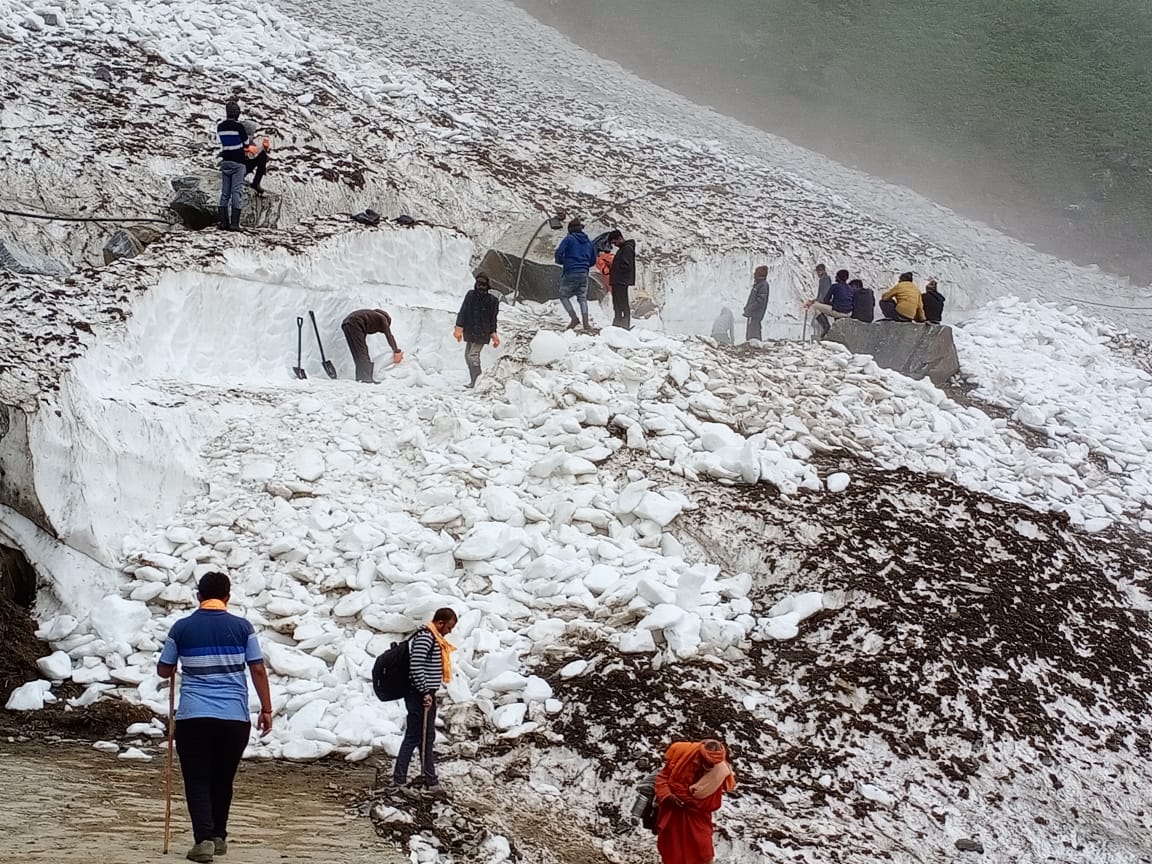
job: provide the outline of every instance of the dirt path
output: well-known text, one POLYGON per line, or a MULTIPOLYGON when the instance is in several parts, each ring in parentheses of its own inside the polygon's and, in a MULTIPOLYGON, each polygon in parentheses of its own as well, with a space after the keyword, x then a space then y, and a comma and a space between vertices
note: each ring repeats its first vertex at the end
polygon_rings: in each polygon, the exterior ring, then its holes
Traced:
MULTIPOLYGON (((161 856, 164 808, 163 758, 147 763, 126 763, 81 744, 44 745, 0 739, 0 834, 5 838, 1 861, 103 864, 143 864, 182 860, 192 840, 177 768, 174 791, 172 843, 168 857, 161 856)), ((369 819, 346 815, 343 802, 349 798, 346 790, 364 787, 372 780, 369 767, 355 773, 324 766, 290 766, 245 762, 239 774, 231 825, 227 864, 368 864, 401 864, 409 859, 376 837, 369 819)))

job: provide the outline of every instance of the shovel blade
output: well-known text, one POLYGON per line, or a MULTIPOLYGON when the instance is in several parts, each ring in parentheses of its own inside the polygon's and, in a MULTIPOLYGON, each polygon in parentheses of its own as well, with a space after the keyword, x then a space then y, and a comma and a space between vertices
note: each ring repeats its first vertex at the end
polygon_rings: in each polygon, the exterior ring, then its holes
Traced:
POLYGON ((323 362, 323 368, 330 379, 338 379, 337 371, 334 365, 333 361, 327 360, 323 362))
POLYGON ((294 367, 293 369, 295 376, 299 379, 307 379, 307 375, 306 371, 302 368, 298 367, 294 367))

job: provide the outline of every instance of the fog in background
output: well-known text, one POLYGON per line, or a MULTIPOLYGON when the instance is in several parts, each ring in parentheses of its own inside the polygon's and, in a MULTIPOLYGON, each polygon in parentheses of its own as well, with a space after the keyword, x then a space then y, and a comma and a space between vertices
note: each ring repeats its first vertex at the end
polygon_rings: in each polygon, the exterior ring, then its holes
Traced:
POLYGON ((617 0, 515 0, 521 7, 590 50, 691 99, 866 172, 912 188, 930 198, 1054 254, 1149 283, 1152 256, 1152 4, 1145 0, 617 0))

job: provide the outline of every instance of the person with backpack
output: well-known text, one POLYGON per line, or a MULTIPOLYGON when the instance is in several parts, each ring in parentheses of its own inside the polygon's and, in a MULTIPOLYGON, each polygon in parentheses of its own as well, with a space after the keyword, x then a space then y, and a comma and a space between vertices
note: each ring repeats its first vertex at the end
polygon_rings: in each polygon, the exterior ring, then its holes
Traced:
POLYGON ((635 240, 625 239, 621 231, 615 230, 609 234, 609 240, 617 248, 611 263, 608 277, 614 312, 613 326, 631 330, 631 314, 629 294, 629 288, 635 284, 636 275, 635 258, 635 240))
POLYGON ((562 267, 560 293, 561 303, 570 316, 569 329, 574 329, 582 324, 585 331, 591 331, 591 327, 588 315, 588 286, 589 270, 596 264, 597 252, 592 242, 584 232, 584 226, 580 218, 574 218, 567 224, 568 233, 555 252, 554 261, 562 267), (572 302, 573 296, 577 299, 581 312, 581 319, 577 318, 572 302))
POLYGON ((457 316, 454 334, 456 341, 464 341, 466 345, 465 359, 470 375, 469 387, 473 387, 482 372, 480 358, 483 347, 490 342, 497 349, 500 344, 500 338, 496 331, 499 306, 499 300, 490 291, 490 283, 488 275, 482 272, 476 274, 473 288, 466 295, 457 316))
POLYGON ((273 710, 268 675, 252 623, 227 612, 231 584, 228 575, 214 571, 200 577, 197 593, 200 608, 173 624, 165 640, 156 669, 158 677, 172 680, 179 664, 183 676, 175 719, 175 746, 179 759, 194 840, 187 859, 204 864, 227 852, 227 828, 236 771, 249 740, 251 728, 246 670, 251 677, 261 704, 256 727, 263 736, 272 729, 273 710))
POLYGON ((363 383, 374 383, 374 366, 367 345, 366 336, 373 334, 384 334, 393 352, 393 362, 398 365, 403 359, 403 355, 391 330, 392 317, 382 309, 360 309, 349 314, 343 320, 341 326, 354 361, 356 381, 363 383))
POLYGON ((397 788, 405 788, 410 763, 414 752, 419 748, 421 755, 421 774, 417 783, 433 796, 442 796, 443 792, 436 773, 434 748, 436 715, 436 693, 452 677, 450 653, 456 649, 445 638, 454 628, 458 620, 455 611, 446 607, 436 611, 431 622, 417 631, 408 641, 408 693, 403 697, 407 712, 405 732, 393 770, 393 782, 397 788))
POLYGON ((853 289, 853 307, 851 317, 855 320, 867 323, 873 322, 875 314, 875 296, 873 291, 865 287, 861 279, 853 279, 848 283, 853 289))
POLYGON ((245 146, 248 140, 247 128, 239 120, 241 110, 237 101, 231 100, 225 106, 226 118, 218 123, 217 132, 220 148, 221 191, 218 209, 220 230, 240 231, 240 217, 243 200, 243 187, 247 164, 245 146))
POLYGON ((727 761, 725 746, 714 738, 695 742, 675 742, 668 748, 663 766, 655 781, 657 845, 663 864, 711 864, 715 857, 713 841, 713 813, 720 808, 724 794, 736 788, 735 774, 727 761))
POLYGON ((746 341, 762 340, 762 321, 766 313, 768 305, 770 288, 767 280, 768 266, 762 265, 755 268, 754 273, 754 282, 743 310, 743 317, 747 318, 746 333, 746 341))

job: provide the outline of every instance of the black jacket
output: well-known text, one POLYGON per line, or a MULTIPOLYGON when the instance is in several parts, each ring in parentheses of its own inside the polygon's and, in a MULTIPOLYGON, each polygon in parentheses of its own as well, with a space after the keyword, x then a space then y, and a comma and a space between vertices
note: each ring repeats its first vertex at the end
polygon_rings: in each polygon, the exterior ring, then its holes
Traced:
POLYGON ((465 341, 472 343, 483 344, 488 342, 493 334, 497 332, 497 323, 499 300, 491 291, 482 292, 472 289, 466 294, 456 320, 456 326, 463 328, 465 341))
POLYGON ((636 277, 635 258, 635 241, 630 239, 624 241, 615 253, 611 266, 609 276, 609 284, 615 286, 631 286, 635 284, 636 277))
POLYGON ((946 297, 937 291, 935 292, 930 291, 922 293, 922 301, 924 308, 926 320, 931 323, 941 323, 945 301, 946 297))

